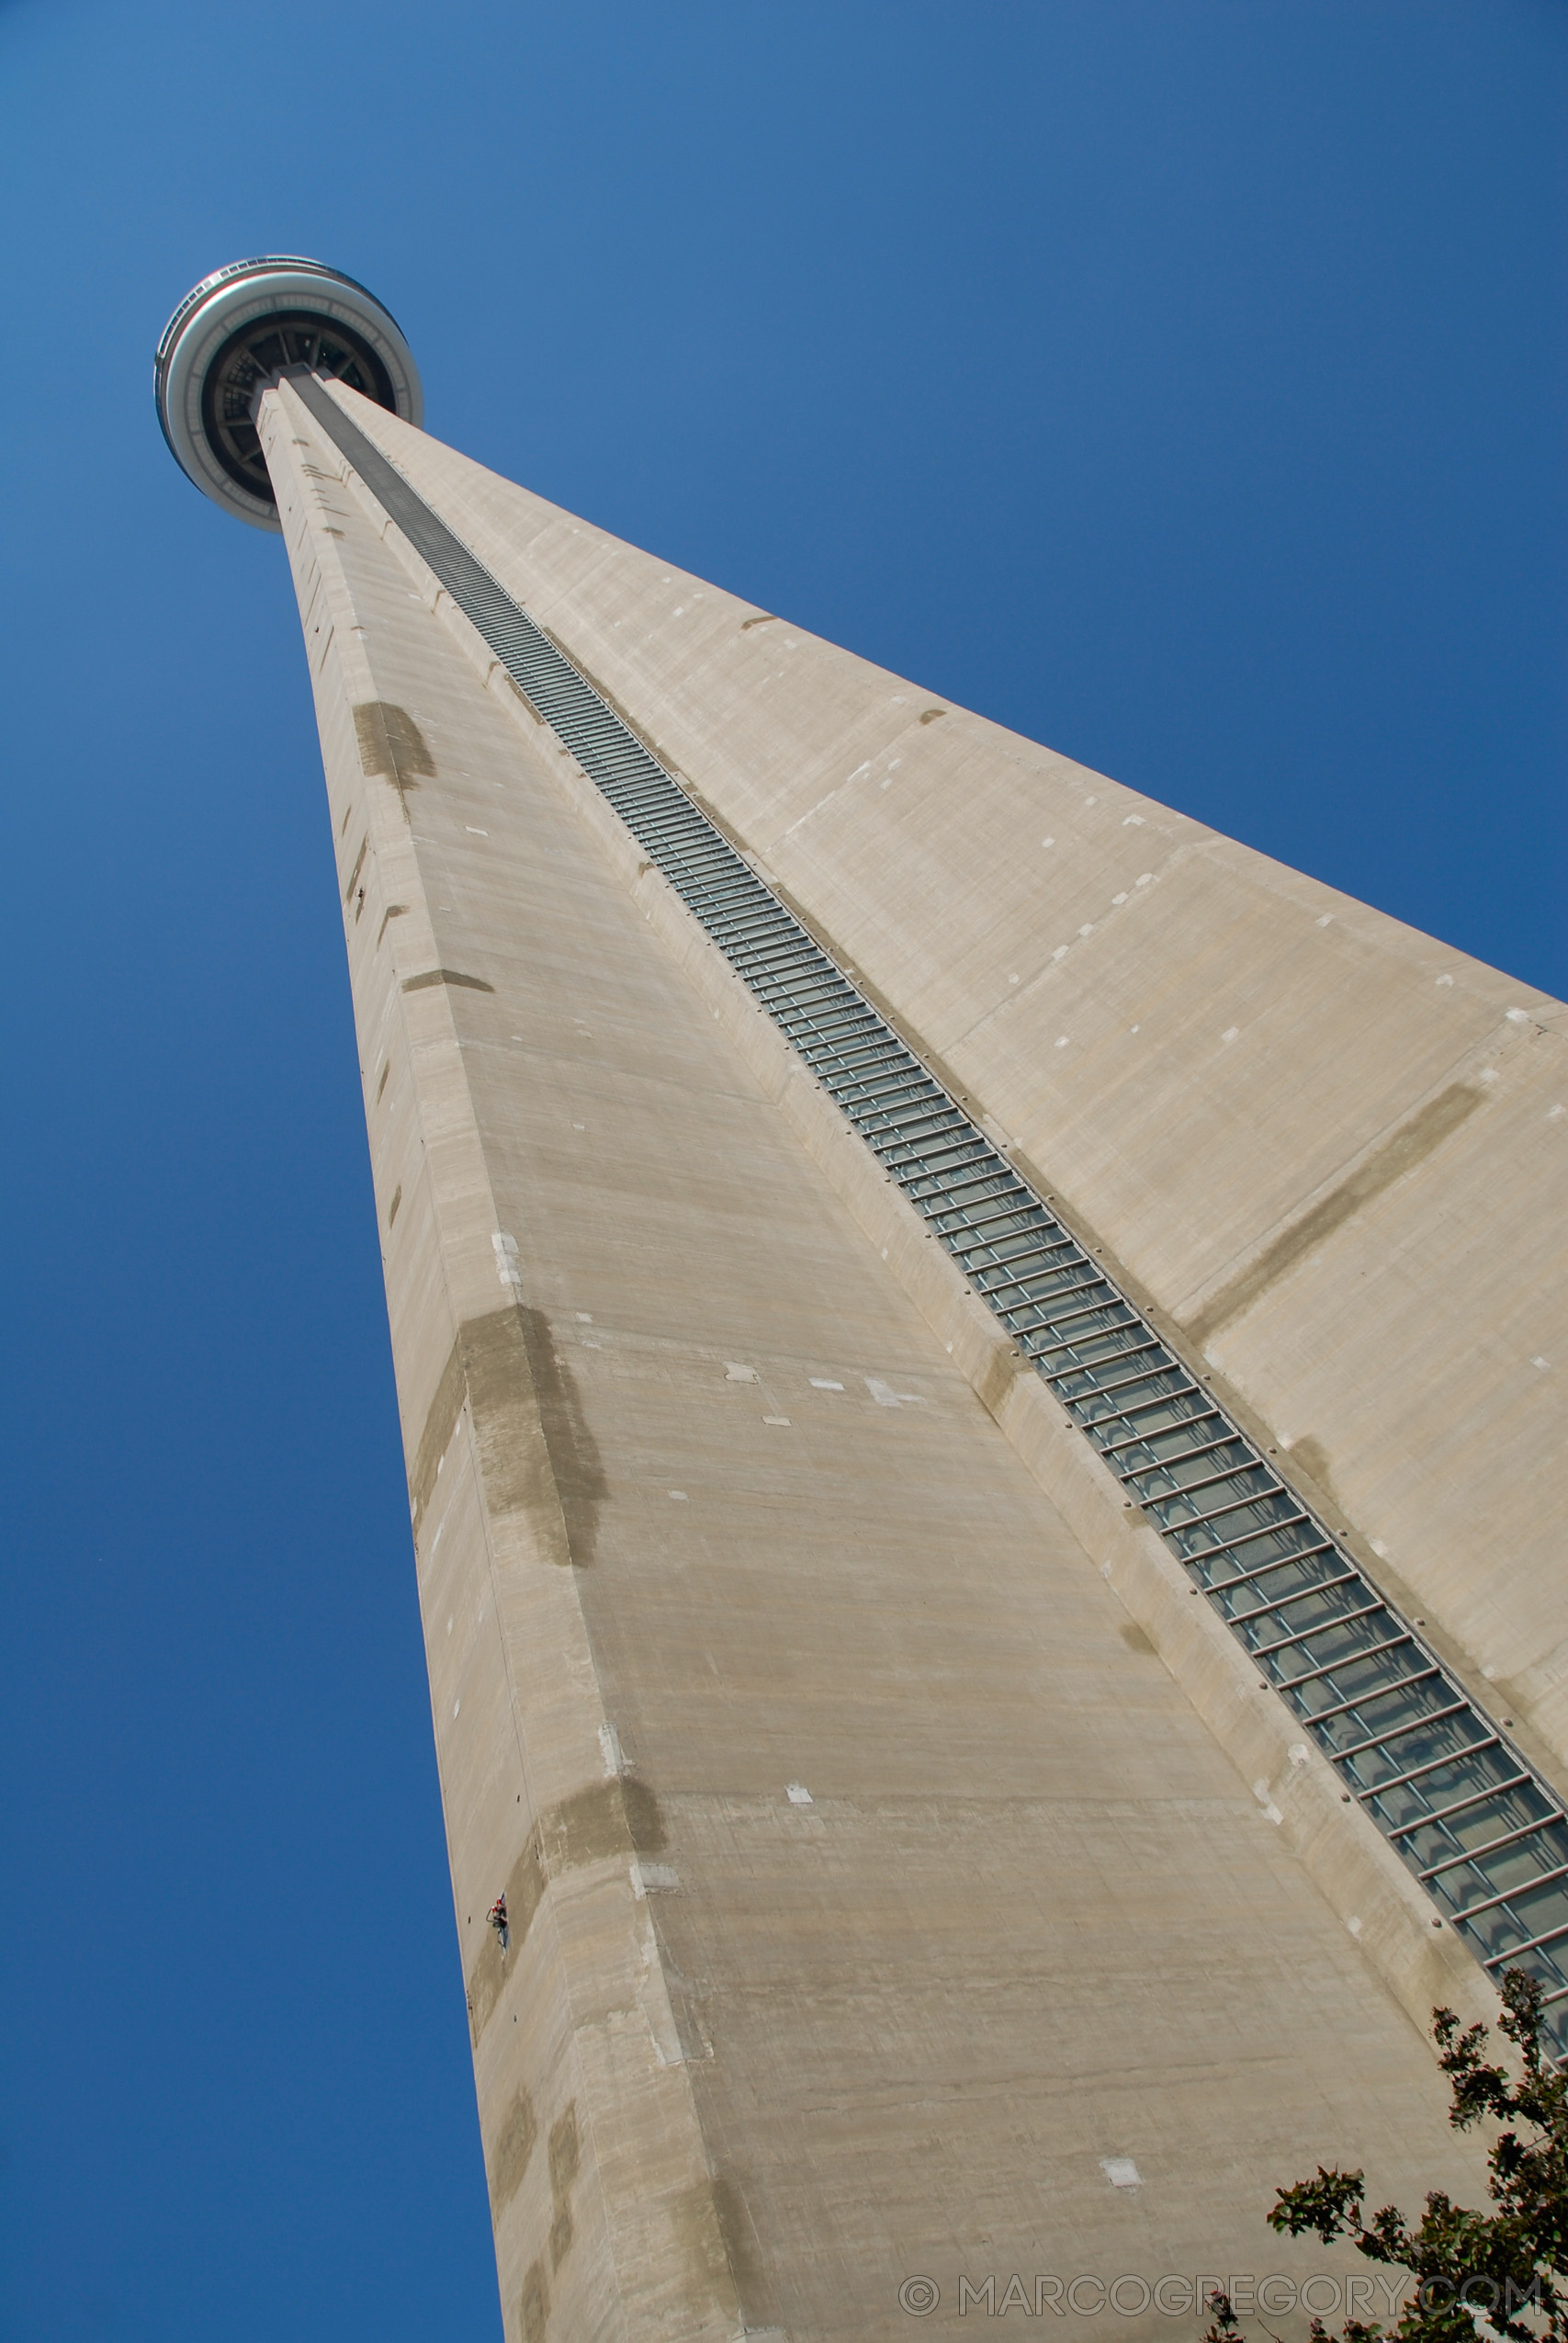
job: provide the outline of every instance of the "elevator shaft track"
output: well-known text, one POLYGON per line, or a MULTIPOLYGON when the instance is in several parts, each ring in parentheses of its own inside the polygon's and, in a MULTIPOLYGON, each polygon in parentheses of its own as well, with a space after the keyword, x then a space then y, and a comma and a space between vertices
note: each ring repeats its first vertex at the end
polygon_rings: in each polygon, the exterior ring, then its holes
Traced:
POLYGON ((1260 1671, 1493 1978, 1517 1965, 1540 1980, 1548 2037, 1559 2056, 1568 2051, 1568 1817, 1551 1791, 1170 1346, 637 737, 311 376, 292 382, 324 432, 444 586, 867 1144, 1260 1671))

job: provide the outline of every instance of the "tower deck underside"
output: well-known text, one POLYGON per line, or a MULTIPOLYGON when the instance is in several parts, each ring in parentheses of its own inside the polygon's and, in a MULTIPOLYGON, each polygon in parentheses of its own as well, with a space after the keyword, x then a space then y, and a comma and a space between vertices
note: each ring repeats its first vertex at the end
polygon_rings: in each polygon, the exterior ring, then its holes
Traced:
MULTIPOLYGON (((555 741, 481 657, 287 383, 264 402, 263 430, 300 604, 327 767, 410 1481, 434 1716, 508 2337, 724 2337, 778 2328, 795 2343, 905 2333, 899 2282, 929 2273, 953 2313, 961 2274, 1157 2279, 1336 2267, 1262 2227, 1273 2188, 1322 2161, 1365 2162, 1377 2202, 1479 2185, 1421 2037, 1281 1829, 1275 1784, 1243 1777, 1109 1584, 1079 1502, 1031 1467, 874 1236, 850 1175, 831 1176, 709 946, 686 934, 555 741), (504 1889, 511 1931, 503 1952, 484 1916, 504 1889)), ((1131 2337, 1182 2329, 1155 2313, 1080 2316, 1077 2328, 1131 2337)), ((1445 1941, 1417 1981, 1462 1998, 1464 1957, 1445 1941)), ((1363 1858, 1397 1928, 1415 1920, 1381 1849, 1363 1858)))

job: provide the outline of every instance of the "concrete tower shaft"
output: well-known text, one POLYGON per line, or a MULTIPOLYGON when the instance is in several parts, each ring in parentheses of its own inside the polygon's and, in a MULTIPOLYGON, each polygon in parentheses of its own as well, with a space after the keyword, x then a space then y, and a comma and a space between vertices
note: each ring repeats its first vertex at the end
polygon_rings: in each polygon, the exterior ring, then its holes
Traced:
POLYGON ((1271 2186, 1317 2157, 1365 2160, 1385 2196, 1478 2185, 1418 2032, 1432 2000, 1486 2012, 1485 1961, 1522 1956, 1556 1989, 1556 1581, 1516 1561, 1548 1493, 1504 1485, 1540 1449, 1561 1265, 1546 1233, 1561 1172, 1561 1011, 1472 962, 548 507, 296 359, 253 391, 257 435, 295 576, 324 753, 379 1215, 445 1809, 507 2335, 894 2337, 905 2281, 931 2280, 955 2317, 962 2282, 1086 2279, 1072 2311, 1091 2335, 1177 2334, 1195 2274, 1325 2267, 1320 2253, 1258 2243, 1271 2186), (1105 2291, 1128 2272, 1150 2301, 1133 2319, 1105 2291), (1512 1653, 1507 1718, 1489 1688, 1512 1653))

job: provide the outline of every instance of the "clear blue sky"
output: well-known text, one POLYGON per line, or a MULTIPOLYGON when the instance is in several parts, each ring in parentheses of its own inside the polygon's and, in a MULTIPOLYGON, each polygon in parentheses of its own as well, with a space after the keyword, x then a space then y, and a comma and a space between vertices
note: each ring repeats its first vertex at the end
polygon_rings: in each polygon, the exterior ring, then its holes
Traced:
POLYGON ((831 0, 613 5, 0 0, 0 198, 8 224, 0 369, 8 963, 3 1279, 5 1486, 0 2314, 2 2343, 262 2343, 500 2336, 328 827, 297 624, 280 545, 222 519, 174 470, 153 424, 149 361, 173 302, 214 265, 265 249, 315 254, 365 279, 403 323, 423 368, 432 430, 600 523, 1544 986, 1562 991, 1564 187, 1568 13, 1560 0, 831 0))

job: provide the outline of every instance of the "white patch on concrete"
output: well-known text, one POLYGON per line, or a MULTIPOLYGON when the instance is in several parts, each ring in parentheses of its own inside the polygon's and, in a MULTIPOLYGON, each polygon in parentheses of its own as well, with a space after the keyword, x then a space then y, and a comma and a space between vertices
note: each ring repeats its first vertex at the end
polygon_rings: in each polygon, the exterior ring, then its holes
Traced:
POLYGON ((1058 961, 1066 955, 1069 948, 1066 945, 1054 948, 1051 956, 1054 961, 1058 961))
POLYGON ((1069 1047, 1069 1037, 1064 1035, 1057 1037, 1055 1046, 1058 1049, 1069 1047))
POLYGON ((1530 1022, 1530 1013, 1522 1008, 1511 1007, 1505 1013, 1509 1021, 1521 1024, 1530 1022))
POLYGON ((455 1720, 460 1712, 461 1703, 460 1696, 455 1703, 453 1712, 453 1716, 455 1720))
POLYGON ((1482 1069, 1479 1079, 1484 1083, 1495 1082, 1498 1078, 1498 1070, 1493 1066, 1482 1069))
POLYGON ((667 1493, 670 1499, 675 1501, 690 1501, 686 1491, 671 1488, 667 1493))
POLYGON ((490 833, 487 830, 478 828, 472 825, 464 825, 468 833, 488 838, 490 833))
POLYGON ((1438 987, 1451 987, 1454 983, 1454 979, 1451 974, 1444 974, 1436 979, 1435 982, 1438 987))
POLYGON ((1362 1922, 1359 1915, 1350 1915, 1347 1920, 1347 1928, 1353 1937, 1359 1937, 1362 1930, 1362 1922))
POLYGON ((786 1795, 790 1803, 799 1805, 808 1805, 814 1803, 811 1794, 805 1786, 797 1783, 792 1783, 786 1786, 786 1795))
POLYGON ((1124 903, 1128 899, 1128 891, 1122 891, 1111 898, 1113 905, 1119 906, 1124 903))
POLYGON ((611 1722, 605 1721, 598 1726, 598 1738, 603 1759, 604 1778, 609 1779, 619 1778, 626 1771, 625 1758, 616 1729, 611 1722))
POLYGON ((1142 2187, 1143 2181, 1135 2163, 1132 2158, 1121 2156, 1100 2158, 1100 2168, 1111 2185, 1119 2189, 1129 2190, 1142 2187))
POLYGON ((629 1874, 634 1896, 640 1902, 649 1894, 678 1892, 680 1885, 679 1874, 672 1866, 637 1861, 629 1865, 629 1874))
POLYGON ((593 1324, 592 1314, 579 1311, 575 1315, 578 1322, 583 1324, 593 1324))
POLYGON ((1095 805, 1098 801, 1097 796, 1092 794, 1086 797, 1083 801, 1086 808, 1095 805))
POLYGON ((1388 1556, 1388 1548, 1383 1541, 1377 1539, 1373 1539, 1370 1541, 1372 1551, 1385 1560, 1388 1556))
POLYGON ((1134 814, 1124 817, 1122 826, 1145 826, 1145 818, 1134 814))
POLYGON ((831 1391, 842 1391, 845 1387, 841 1382, 829 1379, 812 1377, 808 1379, 812 1388, 831 1391))
POLYGON ((1252 1784, 1254 1796, 1268 1820, 1277 1827, 1282 1824, 1283 1817, 1280 1810, 1271 1798, 1269 1785, 1266 1779, 1260 1779, 1252 1784))
POLYGON ((585 1125, 580 1122, 573 1121, 570 1126, 576 1131, 585 1131, 585 1125))
POLYGON ((1015 973, 1010 973, 1008 979, 1009 985, 1017 985, 1021 980, 1019 975, 1015 973))
POLYGON ((1234 1026, 1224 1030, 1221 1037, 1224 1042, 1229 1043, 1239 1037, 1240 1028, 1234 1026))
POLYGON ((1548 1112, 1547 1119, 1555 1119, 1563 1115, 1565 1109, 1562 1104, 1555 1104, 1548 1112))
POLYGON ((1333 914, 1325 914, 1319 916, 1315 923, 1320 928, 1325 928, 1333 922, 1333 914))
POLYGON ((1042 842, 1043 848, 1046 849, 1050 849, 1055 846, 1055 841, 1054 837, 1046 837, 1042 842))
POLYGON ((492 1234, 491 1242, 495 1253, 498 1277, 503 1286, 520 1288, 522 1281, 516 1263, 517 1248, 516 1241, 507 1234, 499 1231, 492 1234))
POLYGON ((1540 1370, 1549 1370, 1551 1363, 1545 1356, 1538 1354, 1532 1358, 1531 1364, 1540 1370))
POLYGON ((667 2067, 685 2063, 650 1920, 645 1917, 641 1947, 643 1975, 639 1983, 637 1997, 658 2064, 667 2067))
POLYGON ((1145 873, 1140 875, 1135 881, 1135 886, 1141 888, 1152 882, 1153 873, 1145 873))
POLYGON ((870 1395, 877 1405, 884 1408, 897 1408, 899 1403, 898 1396, 886 1381, 866 1376, 863 1380, 870 1395))
POLYGON ((454 1619, 452 1615, 449 1615, 446 1624, 446 1632, 449 1637, 453 1630, 454 1619))
POLYGON ((762 1419, 765 1424, 784 1428, 790 1428, 790 1420, 781 1416, 774 1416, 769 1415, 762 1419))
POLYGON ((1288 1752, 1290 1761, 1292 1767, 1302 1767, 1310 1763, 1311 1754, 1310 1747, 1303 1743, 1297 1743, 1291 1746, 1288 1752))
POLYGON ((1086 937, 1094 932, 1094 923, 1090 922, 1080 926, 1078 933, 1079 937, 1086 937))
POLYGON ((728 1382, 740 1384, 756 1384, 759 1379, 757 1371, 750 1366, 739 1363, 726 1362, 726 1378, 728 1382))

